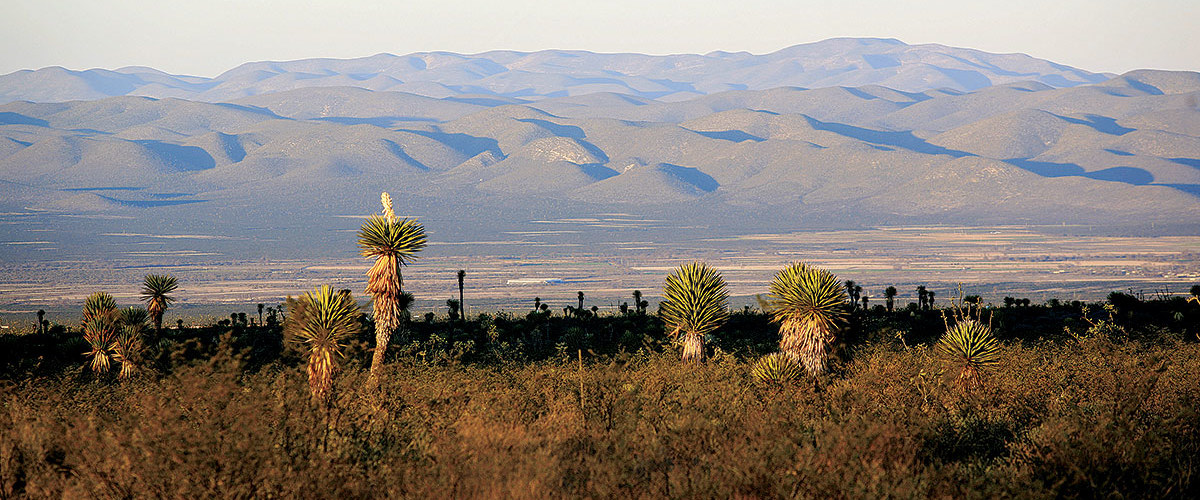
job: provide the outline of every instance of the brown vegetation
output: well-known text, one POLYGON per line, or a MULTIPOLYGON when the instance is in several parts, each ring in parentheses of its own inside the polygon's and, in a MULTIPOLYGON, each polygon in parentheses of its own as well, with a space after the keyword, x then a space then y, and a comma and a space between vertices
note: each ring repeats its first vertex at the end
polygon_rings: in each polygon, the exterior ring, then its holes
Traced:
POLYGON ((1067 497, 1195 497, 1195 457, 1200 455, 1200 348, 1195 337, 1200 308, 1181 300, 1143 302, 1114 293, 1111 323, 1089 323, 1074 304, 992 310, 1000 361, 968 392, 954 382, 958 372, 933 346, 946 329, 938 311, 856 312, 832 351, 827 375, 761 383, 750 373, 755 360, 778 346, 778 333, 764 313, 736 311, 715 337, 706 364, 680 364, 678 351, 653 315, 558 317, 540 311, 520 318, 500 314, 475 321, 418 321, 392 351, 377 390, 366 390, 370 328, 347 343, 345 369, 333 382, 329 404, 317 407, 309 400, 304 353, 284 343, 280 329, 239 325, 174 331, 145 352, 145 370, 125 383, 86 371, 78 332, 2 336, 0 424, 0 497, 364 497, 476 498, 513 497, 1067 497))

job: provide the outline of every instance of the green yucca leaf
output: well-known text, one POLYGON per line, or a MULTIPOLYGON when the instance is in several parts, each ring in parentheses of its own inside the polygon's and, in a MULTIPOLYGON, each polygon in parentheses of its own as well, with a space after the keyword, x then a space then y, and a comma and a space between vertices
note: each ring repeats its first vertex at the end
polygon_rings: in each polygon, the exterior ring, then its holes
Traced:
POLYGON ((175 277, 168 275, 160 275, 150 274, 145 276, 140 294, 147 305, 147 311, 152 318, 156 329, 161 330, 162 317, 165 311, 175 299, 168 294, 178 289, 178 283, 175 277))
POLYGON ((145 308, 131 306, 119 311, 117 315, 117 320, 120 325, 136 327, 138 329, 144 328, 145 324, 149 319, 149 313, 145 308))
POLYGON ((811 323, 815 326, 829 330, 835 329, 846 315, 845 305, 847 296, 837 277, 828 271, 797 262, 790 265, 777 273, 770 286, 770 294, 767 299, 767 305, 773 321, 780 323, 792 321, 811 323))
POLYGON ((814 375, 825 372, 827 366, 827 353, 837 331, 845 321, 846 312, 845 303, 847 295, 838 278, 828 271, 798 261, 779 271, 772 281, 767 299, 762 302, 774 321, 780 323, 781 351, 795 361, 799 362, 809 373, 814 375))
POLYGON ((973 320, 965 320, 957 323, 949 329, 938 344, 940 350, 965 364, 978 368, 998 364, 1000 357, 1000 347, 988 326, 973 320))
POLYGON ((138 360, 143 344, 142 336, 145 318, 141 323, 131 324, 126 324, 120 327, 111 345, 112 359, 121 363, 121 368, 118 374, 119 379, 129 379, 136 371, 138 360))
POLYGON ((755 379, 765 383, 783 383, 799 379, 803 374, 802 367, 791 357, 781 351, 764 356, 755 362, 750 373, 755 379))
POLYGON ((86 297, 83 308, 83 322, 86 323, 93 319, 103 317, 108 317, 112 316, 117 308, 117 304, 112 296, 105 292, 96 292, 86 297))
POLYGON ((111 315, 102 314, 88 319, 83 325, 83 337, 91 349, 84 355, 92 359, 90 367, 94 372, 99 373, 107 372, 110 366, 111 352, 118 333, 118 328, 111 315))
POLYGON ((664 290, 664 300, 661 306, 660 316, 669 328, 678 335, 690 333, 702 336, 709 334, 723 324, 728 316, 727 304, 728 294, 725 282, 719 273, 714 269, 701 262, 694 262, 680 266, 671 272, 666 279, 664 290))
POLYGON ((957 323, 947 331, 938 344, 938 349, 960 368, 958 383, 968 388, 973 388, 980 384, 980 375, 984 371, 1000 362, 1000 346, 988 326, 974 320, 965 320, 957 323))
POLYGON ((314 399, 325 399, 332 385, 332 378, 338 367, 338 359, 344 356, 342 351, 347 340, 359 333, 361 325, 358 321, 359 307, 350 294, 337 292, 330 286, 324 285, 298 299, 288 299, 289 314, 285 323, 285 335, 294 342, 305 344, 309 352, 308 372, 311 392, 314 399))
POLYGON ((426 236, 424 228, 416 219, 404 219, 390 220, 386 217, 378 215, 371 215, 365 220, 358 233, 358 243, 363 257, 389 257, 397 259, 399 265, 405 265, 416 257, 416 253, 423 249, 426 244, 426 236))
POLYGON ((150 274, 145 276, 140 294, 144 300, 150 303, 157 302, 161 302, 164 306, 176 300, 167 294, 175 291, 178 287, 178 283, 175 277, 168 275, 160 275, 150 274))

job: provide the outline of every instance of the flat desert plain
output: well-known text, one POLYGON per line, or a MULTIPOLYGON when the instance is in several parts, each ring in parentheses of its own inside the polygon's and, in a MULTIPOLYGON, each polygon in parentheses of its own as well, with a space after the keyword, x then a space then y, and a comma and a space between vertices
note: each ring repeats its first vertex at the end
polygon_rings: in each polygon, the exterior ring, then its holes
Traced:
MULTIPOLYGON (((589 218, 531 221, 538 230, 508 232, 486 241, 433 241, 404 272, 405 289, 416 295, 415 313, 446 312, 445 300, 457 297, 456 270, 466 270, 465 294, 472 313, 493 310, 525 311, 538 296, 555 310, 577 303, 576 293, 583 290, 587 306, 613 312, 638 289, 655 305, 665 275, 675 264, 698 259, 716 266, 728 281, 735 308, 755 304, 754 295, 765 293, 773 273, 791 261, 807 261, 860 284, 872 304, 882 304, 884 287, 898 287, 897 308, 915 300, 915 286, 924 285, 937 293, 937 300, 948 300, 959 288, 997 305, 1007 296, 1043 300, 1097 300, 1116 290, 1150 295, 1183 293, 1193 284, 1200 283, 1200 236, 1113 236, 1081 226, 1003 226, 981 227, 914 226, 704 238, 703 231, 684 232, 673 242, 653 241, 657 222, 612 213, 589 218)), ((256 313, 256 304, 278 305, 284 298, 325 283, 351 290, 362 299, 369 262, 353 253, 353 235, 348 233, 346 255, 315 260, 271 260, 235 261, 220 253, 191 247, 183 237, 149 249, 132 251, 107 260, 0 262, 0 316, 5 323, 26 320, 37 308, 64 315, 76 314, 84 297, 97 290, 110 291, 122 305, 135 303, 141 278, 148 273, 170 273, 181 280, 174 313, 195 321, 236 312, 256 313)))

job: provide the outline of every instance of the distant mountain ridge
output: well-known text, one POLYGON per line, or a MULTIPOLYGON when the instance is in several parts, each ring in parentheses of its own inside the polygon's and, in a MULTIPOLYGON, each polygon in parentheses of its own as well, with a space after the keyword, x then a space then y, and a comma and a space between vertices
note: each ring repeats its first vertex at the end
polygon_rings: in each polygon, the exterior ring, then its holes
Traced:
POLYGON ((1020 81, 1032 81, 1058 88, 1103 82, 1110 77, 1020 54, 997 54, 933 44, 909 45, 894 39, 864 38, 837 38, 794 46, 761 56, 743 52, 666 55, 621 54, 549 49, 535 52, 497 51, 468 55, 445 52, 427 52, 404 55, 381 54, 354 59, 311 59, 246 63, 213 78, 169 74, 152 68, 134 67, 73 71, 58 67, 20 71, 0 76, 0 103, 13 101, 56 102, 123 96, 171 97, 197 101, 222 102, 250 96, 311 87, 353 87, 401 92, 437 98, 468 95, 485 95, 532 100, 607 92, 666 101, 677 101, 733 90, 761 90, 779 87, 856 87, 876 85, 914 93, 943 88, 966 92, 1020 81))
POLYGON ((204 214, 208 207, 242 207, 248 213, 266 212, 312 193, 339 194, 328 206, 294 208, 313 217, 354 210, 357 191, 384 189, 429 200, 428 210, 444 213, 464 200, 518 210, 538 199, 598 210, 668 210, 683 218, 701 215, 688 207, 705 206, 707 210, 768 209, 791 213, 834 213, 847 225, 869 220, 987 220, 1115 222, 1134 217, 1170 221, 1193 220, 1200 207, 1200 72, 1135 71, 1097 84, 1058 89, 1034 81, 1000 85, 968 93, 949 90, 902 92, 879 86, 727 91, 676 103, 620 94, 600 93, 527 102, 510 98, 438 98, 349 87, 306 88, 252 96, 221 103, 125 96, 63 103, 12 102, 0 108, 0 209, 76 212, 183 209, 204 214))

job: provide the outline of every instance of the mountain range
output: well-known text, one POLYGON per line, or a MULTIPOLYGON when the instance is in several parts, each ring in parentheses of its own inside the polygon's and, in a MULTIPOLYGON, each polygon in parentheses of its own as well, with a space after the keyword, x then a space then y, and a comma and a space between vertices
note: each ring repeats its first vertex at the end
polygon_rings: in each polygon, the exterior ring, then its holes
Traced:
POLYGON ((471 55, 442 52, 428 52, 403 55, 381 54, 357 59, 311 59, 291 61, 246 63, 213 78, 169 74, 147 67, 74 71, 58 67, 22 71, 0 76, 0 102, 23 100, 42 102, 97 99, 124 95, 222 102, 250 96, 311 87, 346 87, 403 92, 433 97, 481 94, 531 99, 609 92, 665 101, 689 100, 698 96, 734 90, 760 90, 788 86, 807 88, 876 85, 912 92, 943 88, 965 91, 1021 81, 1035 81, 1059 88, 1101 82, 1113 76, 1093 73, 1020 54, 993 54, 976 50, 935 45, 908 45, 894 39, 838 38, 786 48, 766 55, 726 52, 659 56, 638 54, 607 54, 582 51, 550 50, 535 52, 495 51, 471 55))
MULTIPOLYGON (((248 63, 212 79, 176 76, 144 68, 74 72, 52 68, 0 76, 0 146, 0 218, 7 242, 28 238, 23 231, 52 229, 37 237, 85 240, 102 232, 193 234, 217 238, 270 227, 279 246, 343 244, 357 217, 378 210, 378 192, 391 191, 400 211, 431 221, 444 239, 463 239, 545 226, 532 223, 615 213, 716 234, 908 223, 1005 224, 1061 224, 1194 223, 1200 213, 1200 73, 1141 70, 1117 76, 1096 74, 1024 56, 875 39, 835 39, 759 56, 743 53, 667 56, 573 52, 381 55, 362 59, 248 63)), ((37 256, 34 246, 12 245, 9 255, 37 256)))

